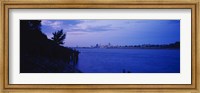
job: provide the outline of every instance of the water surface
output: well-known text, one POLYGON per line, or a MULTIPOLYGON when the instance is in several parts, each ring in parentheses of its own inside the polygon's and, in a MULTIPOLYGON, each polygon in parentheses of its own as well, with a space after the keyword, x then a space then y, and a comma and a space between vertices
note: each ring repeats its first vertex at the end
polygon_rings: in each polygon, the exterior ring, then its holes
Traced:
POLYGON ((124 72, 139 73, 180 73, 180 49, 100 49, 102 48, 86 49, 80 48, 76 50, 80 50, 78 65, 77 63, 77 68, 81 70, 84 73, 120 73, 124 72))

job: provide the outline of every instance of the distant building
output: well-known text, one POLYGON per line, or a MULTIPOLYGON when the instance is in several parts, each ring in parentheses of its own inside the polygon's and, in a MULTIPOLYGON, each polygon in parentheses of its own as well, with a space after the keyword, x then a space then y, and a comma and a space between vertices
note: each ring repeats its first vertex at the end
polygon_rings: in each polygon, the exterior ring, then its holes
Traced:
POLYGON ((99 46, 100 45, 96 44, 95 48, 99 48, 99 46))
POLYGON ((111 47, 111 43, 108 43, 108 47, 111 47))

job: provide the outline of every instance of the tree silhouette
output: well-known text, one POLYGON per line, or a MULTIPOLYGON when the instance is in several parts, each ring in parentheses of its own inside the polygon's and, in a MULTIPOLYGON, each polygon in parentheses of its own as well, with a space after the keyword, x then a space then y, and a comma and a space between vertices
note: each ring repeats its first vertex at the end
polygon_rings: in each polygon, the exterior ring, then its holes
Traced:
POLYGON ((56 43, 59 45, 60 45, 64 44, 64 40, 66 36, 66 34, 64 34, 62 29, 60 30, 59 30, 56 32, 52 33, 53 35, 53 37, 51 39, 56 43))
POLYGON ((26 30, 31 31, 41 31, 41 20, 20 20, 20 31, 28 31, 26 30))
POLYGON ((71 73, 77 71, 74 67, 69 66, 66 71, 66 65, 63 64, 67 63, 71 63, 69 62, 75 60, 76 64, 78 60, 78 54, 79 52, 67 47, 61 46, 59 45, 65 43, 63 42, 64 40, 66 35, 63 32, 63 30, 58 30, 57 32, 53 33, 54 37, 52 37, 52 40, 48 39, 46 35, 43 33, 42 33, 41 29, 42 23, 41 25, 41 20, 20 20, 20 73, 60 73, 67 72, 71 73), (73 57, 75 59, 72 59, 72 55, 73 57), (74 53, 74 57, 73 55, 74 53))

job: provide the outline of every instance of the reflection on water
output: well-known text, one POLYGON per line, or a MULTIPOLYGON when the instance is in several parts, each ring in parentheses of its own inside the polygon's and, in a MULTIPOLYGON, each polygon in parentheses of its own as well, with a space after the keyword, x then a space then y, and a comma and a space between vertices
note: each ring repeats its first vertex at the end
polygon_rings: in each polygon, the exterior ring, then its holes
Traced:
POLYGON ((98 48, 94 49, 76 49, 80 51, 77 67, 80 70, 84 73, 180 73, 180 50, 178 49, 101 49, 98 48))

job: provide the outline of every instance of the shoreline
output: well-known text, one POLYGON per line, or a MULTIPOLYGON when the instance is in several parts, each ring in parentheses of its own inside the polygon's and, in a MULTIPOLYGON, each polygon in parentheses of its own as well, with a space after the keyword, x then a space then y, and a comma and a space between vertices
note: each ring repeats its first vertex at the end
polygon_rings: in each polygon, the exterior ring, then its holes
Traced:
POLYGON ((75 49, 163 49, 174 50, 178 50, 179 49, 180 51, 180 48, 79 48, 81 47, 75 49))

